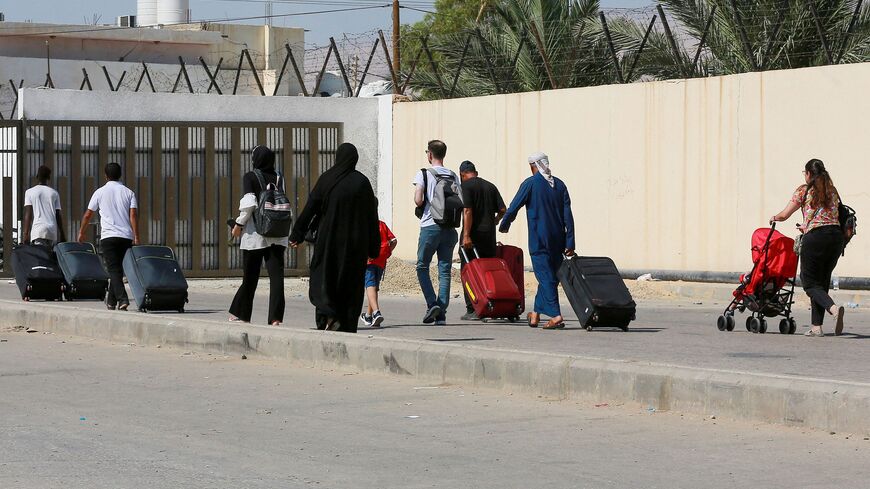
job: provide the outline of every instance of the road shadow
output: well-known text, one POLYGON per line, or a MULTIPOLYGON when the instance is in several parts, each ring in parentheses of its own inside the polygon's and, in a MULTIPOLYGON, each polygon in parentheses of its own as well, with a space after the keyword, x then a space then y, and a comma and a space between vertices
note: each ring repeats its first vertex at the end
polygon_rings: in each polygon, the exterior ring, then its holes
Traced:
POLYGON ((494 341, 496 338, 477 338, 473 337, 471 338, 427 338, 426 341, 441 342, 461 342, 482 341, 494 341))
POLYGON ((841 336, 847 339, 870 339, 870 335, 866 335, 854 333, 844 332, 841 336))
MULTIPOLYGON (((225 311, 217 309, 188 309, 186 308, 184 312, 172 311, 147 311, 147 314, 154 315, 172 315, 185 316, 193 314, 215 314, 224 313, 225 311)), ((130 311, 135 312, 140 312, 131 308, 130 311)))

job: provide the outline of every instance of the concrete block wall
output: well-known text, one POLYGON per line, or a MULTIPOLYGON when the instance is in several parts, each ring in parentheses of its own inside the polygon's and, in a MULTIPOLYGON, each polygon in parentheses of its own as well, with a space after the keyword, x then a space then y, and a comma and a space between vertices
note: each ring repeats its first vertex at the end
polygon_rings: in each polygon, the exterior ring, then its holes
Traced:
MULTIPOLYGON (((482 176, 498 185, 507 203, 529 173, 526 156, 540 150, 549 154, 554 175, 564 180, 571 192, 580 253, 612 256, 621 268, 739 272, 751 269, 750 234, 783 208, 802 180, 803 165, 812 157, 824 160, 844 200, 862 216, 870 213, 870 166, 866 165, 870 147, 865 121, 870 105, 866 92, 870 63, 793 70, 772 71, 722 77, 630 84, 425 102, 396 104, 394 112, 393 230, 399 238, 398 257, 413 260, 419 225, 411 210, 411 182, 415 171, 428 165, 422 153, 429 139, 443 139, 448 145, 447 165, 455 170, 465 158, 475 162, 482 176)), ((870 277, 870 240, 858 234, 835 272, 842 276, 870 277)), ((528 241, 523 212, 504 242, 523 245, 528 241)), ((793 234, 797 216, 779 226, 786 234, 793 234)))

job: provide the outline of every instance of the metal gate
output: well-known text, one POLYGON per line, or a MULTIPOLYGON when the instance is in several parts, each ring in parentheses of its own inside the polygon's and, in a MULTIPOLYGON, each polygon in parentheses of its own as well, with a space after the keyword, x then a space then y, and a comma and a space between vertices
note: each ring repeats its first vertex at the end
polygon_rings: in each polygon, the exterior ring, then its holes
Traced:
MULTIPOLYGON (((35 184, 36 171, 42 163, 53 169, 52 184, 60 193, 64 226, 69 240, 75 239, 91 194, 104 183, 103 169, 108 162, 119 163, 123 170, 122 182, 135 192, 138 200, 140 234, 142 243, 166 245, 174 249, 188 277, 241 277, 241 256, 237 241, 231 238, 226 221, 237 216, 243 174, 251 169, 250 153, 256 145, 264 144, 276 151, 276 168, 285 175, 287 196, 296 204, 293 215, 298 216, 317 177, 334 164, 335 153, 342 138, 340 124, 106 122, 74 121, 0 121, 0 176, 2 180, 3 276, 11 276, 11 267, 6 265, 22 214, 24 190, 35 184)), ((301 248, 287 251, 286 274, 290 276, 306 274, 308 266, 308 249, 301 248)), ((99 222, 94 222, 88 232, 88 239, 99 245, 99 222)))

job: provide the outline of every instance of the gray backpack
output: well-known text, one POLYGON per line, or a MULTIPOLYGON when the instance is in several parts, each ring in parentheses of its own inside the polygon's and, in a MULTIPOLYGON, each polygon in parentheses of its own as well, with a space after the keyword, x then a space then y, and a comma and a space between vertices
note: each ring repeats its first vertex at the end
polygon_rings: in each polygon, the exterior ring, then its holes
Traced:
MULTIPOLYGON (((464 207, 460 187, 456 182, 455 174, 451 172, 447 175, 443 175, 430 168, 423 172, 424 188, 428 188, 427 173, 432 175, 435 180, 433 196, 430 202, 430 212, 434 222, 440 226, 446 228, 458 228, 460 225, 464 207)), ((424 191, 424 195, 428 200, 428 193, 424 191)))
POLYGON ((256 232, 262 236, 274 238, 283 238, 289 236, 292 228, 292 206, 283 189, 281 172, 277 173, 276 184, 268 183, 260 170, 255 169, 254 172, 260 185, 261 191, 258 197, 258 205, 253 215, 256 232))

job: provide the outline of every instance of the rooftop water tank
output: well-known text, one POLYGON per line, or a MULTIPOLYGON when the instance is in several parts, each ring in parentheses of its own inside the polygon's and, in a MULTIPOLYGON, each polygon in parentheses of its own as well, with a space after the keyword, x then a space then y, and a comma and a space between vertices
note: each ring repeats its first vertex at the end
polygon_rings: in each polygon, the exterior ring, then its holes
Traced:
POLYGON ((137 5, 137 25, 142 26, 152 26, 157 24, 157 16, 159 0, 138 0, 137 5))
POLYGON ((159 0, 157 8, 157 23, 162 25, 179 24, 189 22, 189 0, 159 0))

